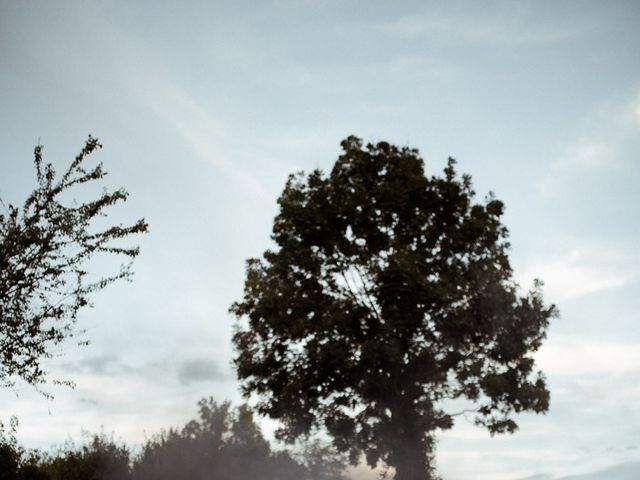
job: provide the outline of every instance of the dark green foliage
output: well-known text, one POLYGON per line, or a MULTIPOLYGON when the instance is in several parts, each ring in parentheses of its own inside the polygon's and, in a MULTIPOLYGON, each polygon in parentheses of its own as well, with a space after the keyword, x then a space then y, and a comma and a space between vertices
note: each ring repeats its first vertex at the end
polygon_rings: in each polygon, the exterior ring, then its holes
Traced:
POLYGON ((273 451, 253 419, 252 411, 245 405, 233 410, 228 402, 218 404, 212 398, 199 401, 199 419, 188 422, 181 430, 174 429, 158 434, 146 442, 138 455, 132 456, 127 447, 102 434, 90 436, 86 443, 78 447, 71 443, 49 455, 26 451, 18 445, 14 436, 16 423, 12 421, 11 429, 6 434, 0 423, 0 480, 237 480, 345 480, 343 473, 345 464, 332 448, 317 442, 309 444, 301 451, 293 455, 286 451, 273 451))
POLYGON ((20 448, 16 441, 15 432, 17 425, 17 417, 12 417, 8 432, 0 420, 0 480, 11 480, 19 477, 18 476, 24 454, 24 450, 20 448))
POLYGON ((137 247, 119 246, 113 242, 147 230, 147 223, 142 219, 129 226, 117 225, 101 230, 95 230, 95 219, 105 215, 106 208, 126 200, 128 193, 122 189, 111 192, 104 191, 94 200, 79 204, 64 205, 61 198, 75 187, 102 179, 106 175, 100 163, 90 168, 85 165, 86 158, 101 146, 96 139, 90 136, 81 152, 58 179, 50 163, 43 165, 40 145, 35 148, 35 166, 38 185, 20 209, 9 204, 5 214, 0 214, 0 385, 11 385, 19 378, 31 384, 46 382, 46 373, 42 367, 42 359, 50 357, 53 347, 77 333, 73 328, 79 309, 88 304, 90 295, 117 280, 131 277, 130 264, 121 266, 118 273, 89 281, 85 268, 89 260, 97 254, 114 254, 132 258, 140 252, 137 247))
POLYGON ((343 480, 341 471, 344 467, 328 448, 308 458, 303 454, 299 462, 286 451, 273 452, 253 418, 253 414, 247 406, 242 406, 232 411, 228 402, 218 404, 212 398, 202 400, 199 404, 199 419, 190 422, 180 431, 173 429, 156 436, 147 442, 133 466, 133 480, 172 480, 178 478, 188 478, 192 480, 216 479, 222 480, 343 480))
POLYGON ((230 406, 228 402, 218 404, 211 399, 203 399, 199 404, 199 419, 191 421, 180 430, 173 429, 155 436, 144 445, 142 453, 134 466, 135 478, 142 480, 184 478, 195 480, 205 478, 208 473, 220 468, 220 454, 228 438, 230 426, 230 406))
POLYGON ((355 136, 342 141, 343 152, 328 177, 319 172, 291 175, 279 200, 280 211, 274 222, 272 238, 278 247, 265 252, 262 259, 248 260, 244 298, 230 309, 241 320, 234 336, 237 372, 246 395, 259 394, 258 411, 282 422, 278 435, 289 442, 320 427, 330 432, 339 451, 348 451, 355 462, 363 452, 372 467, 380 460, 396 468, 397 479, 432 478, 433 431, 452 427, 454 416, 442 406, 447 399, 465 398, 473 403, 477 422, 495 433, 515 431, 512 412, 548 410, 549 396, 542 373, 536 373, 531 355, 540 347, 550 318, 556 314, 554 306, 544 306, 539 281, 527 295, 520 296, 508 259, 507 230, 501 222, 504 204, 490 195, 484 202, 475 202, 470 176, 458 177, 451 158, 442 177, 426 177, 417 151, 384 143, 364 146, 355 136))
POLYGON ((126 445, 118 445, 114 440, 107 437, 103 434, 96 434, 90 438, 89 442, 77 449, 72 443, 58 452, 56 456, 47 457, 40 462, 40 469, 50 480, 130 480, 130 453, 126 445))
POLYGON ((0 429, 0 480, 131 480, 130 467, 130 453, 126 446, 116 444, 113 439, 108 438, 103 434, 93 435, 88 442, 79 448, 70 443, 53 455, 46 455, 36 451, 27 451, 18 445, 13 435, 3 435, 0 429))
POLYGON ((346 458, 340 454, 330 445, 324 444, 318 440, 308 442, 303 445, 303 449, 299 457, 300 461, 304 464, 309 474, 309 478, 313 480, 346 480, 344 473, 346 462, 346 458))
POLYGON ((0 480, 50 480, 49 476, 41 467, 40 461, 42 457, 36 452, 28 452, 18 444, 15 435, 18 422, 16 417, 12 417, 8 431, 6 431, 4 426, 0 420, 0 480))

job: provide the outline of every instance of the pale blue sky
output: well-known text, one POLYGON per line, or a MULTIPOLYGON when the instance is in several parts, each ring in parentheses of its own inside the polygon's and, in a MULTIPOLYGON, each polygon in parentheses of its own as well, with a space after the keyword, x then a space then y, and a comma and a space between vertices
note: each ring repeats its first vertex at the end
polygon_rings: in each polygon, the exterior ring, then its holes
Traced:
POLYGON ((419 148, 430 174, 440 171, 449 155, 458 158, 460 170, 471 174, 480 197, 492 189, 506 204, 515 272, 525 288, 536 275, 547 282, 547 298, 557 303, 562 317, 552 324, 539 360, 551 386, 552 406, 547 416, 524 416, 517 435, 494 438, 463 421, 439 438, 437 466, 446 479, 515 479, 539 474, 554 478, 640 460, 640 277, 640 188, 640 4, 636 2, 361 2, 351 1, 179 2, 45 2, 0 0, 0 197, 19 203, 33 187, 32 149, 40 139, 46 159, 61 167, 76 154, 90 132, 105 144, 98 156, 110 173, 107 185, 127 187, 132 197, 112 218, 124 221, 146 216, 152 232, 140 240, 142 253, 135 266, 135 282, 112 287, 95 298, 95 307, 81 315, 91 346, 68 349, 50 365, 54 376, 71 377, 77 382, 76 390, 51 389, 57 398, 50 403, 26 386, 0 393, 0 413, 20 416, 20 437, 27 445, 48 446, 101 426, 130 441, 194 417, 196 400, 204 396, 239 400, 231 359, 229 305, 241 295, 245 258, 259 255, 267 246, 277 198, 289 173, 299 170, 330 169, 339 152, 339 140, 353 133, 369 141, 383 140, 419 148))

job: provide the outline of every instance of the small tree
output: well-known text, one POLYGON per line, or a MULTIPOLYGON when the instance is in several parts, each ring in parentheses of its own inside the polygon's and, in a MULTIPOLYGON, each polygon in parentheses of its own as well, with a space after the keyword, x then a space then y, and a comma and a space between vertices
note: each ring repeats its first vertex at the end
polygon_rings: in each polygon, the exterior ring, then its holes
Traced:
POLYGON ((127 199, 128 193, 122 189, 111 192, 105 191, 94 200, 69 206, 63 204, 61 197, 76 186, 102 179, 106 175, 101 163, 91 168, 85 165, 86 158, 102 145, 90 135, 83 149, 63 174, 58 179, 51 164, 42 163, 42 146, 37 145, 34 152, 37 186, 20 209, 9 204, 5 214, 0 214, 0 385, 13 385, 18 377, 30 384, 40 384, 47 380, 41 361, 51 356, 53 347, 78 333, 73 328, 80 308, 88 304, 91 294, 120 279, 128 279, 131 275, 130 264, 121 266, 118 273, 89 281, 85 268, 89 259, 100 253, 113 254, 131 258, 138 256, 138 247, 118 246, 113 242, 147 230, 147 223, 142 219, 129 226, 117 225, 96 231, 92 230, 94 218, 105 215, 106 208, 127 199))
POLYGON ((56 452, 43 458, 35 466, 42 477, 52 480, 132 480, 130 468, 131 455, 129 449, 125 444, 116 442, 113 436, 110 437, 103 433, 88 435, 83 445, 75 445, 71 440, 56 452))
POLYGON ((354 463, 362 452, 371 466, 382 460, 395 468, 397 480, 433 479, 433 432, 452 427, 455 414, 445 408, 446 399, 469 399, 477 421, 492 433, 513 432, 517 427, 510 413, 528 410, 538 413, 548 410, 549 396, 542 373, 535 373, 532 355, 541 345, 549 319, 556 314, 555 306, 544 306, 539 281, 527 295, 520 296, 508 259, 507 230, 500 221, 504 204, 490 195, 484 203, 475 203, 470 176, 457 177, 452 158, 441 177, 426 177, 417 150, 380 143, 364 147, 360 139, 351 136, 342 142, 343 151, 328 177, 318 171, 290 176, 281 197, 272 235, 276 248, 265 252, 262 259, 249 259, 243 300, 231 306, 231 312, 248 323, 239 323, 233 340, 237 353, 235 362, 245 395, 258 394, 258 411, 282 422, 277 436, 290 441, 321 426, 330 433, 338 450, 349 451, 354 463))

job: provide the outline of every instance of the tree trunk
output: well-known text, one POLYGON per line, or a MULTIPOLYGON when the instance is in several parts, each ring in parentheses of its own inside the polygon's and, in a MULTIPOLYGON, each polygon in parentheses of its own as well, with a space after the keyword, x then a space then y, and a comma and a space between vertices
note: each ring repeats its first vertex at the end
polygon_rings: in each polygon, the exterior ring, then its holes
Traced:
POLYGON ((432 442, 430 436, 425 438, 421 435, 413 432, 406 432, 398 441, 394 442, 393 454, 394 466, 396 471, 395 480, 432 480, 436 479, 433 469, 432 460, 432 442))
POLYGON ((395 470, 396 468, 395 480, 431 480, 430 468, 427 464, 427 458, 426 453, 421 445, 413 446, 406 445, 402 452, 399 452, 395 455, 396 459, 395 470))

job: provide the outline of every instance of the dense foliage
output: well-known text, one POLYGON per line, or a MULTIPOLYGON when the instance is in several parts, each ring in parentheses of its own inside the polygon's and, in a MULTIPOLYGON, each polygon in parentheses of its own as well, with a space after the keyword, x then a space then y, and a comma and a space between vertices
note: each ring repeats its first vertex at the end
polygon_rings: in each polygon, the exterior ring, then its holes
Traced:
POLYGON ((117 280, 131 277, 130 264, 121 266, 117 273, 101 277, 91 277, 86 270, 89 261, 97 254, 112 254, 133 258, 139 253, 138 247, 120 246, 114 242, 135 234, 147 231, 147 225, 143 218, 131 225, 113 225, 101 230, 96 227, 96 219, 104 215, 107 208, 127 199, 128 193, 122 189, 110 192, 104 191, 95 199, 82 203, 65 204, 64 197, 69 195, 80 185, 98 181, 106 175, 101 163, 93 167, 86 167, 86 158, 102 145, 91 135, 82 150, 61 176, 57 177, 51 164, 42 164, 42 146, 38 145, 34 150, 37 186, 20 208, 0 202, 5 209, 5 213, 0 214, 0 386, 12 385, 18 378, 35 385, 47 380, 41 361, 50 356, 54 346, 77 333, 73 328, 79 310, 88 303, 91 294, 117 280))
POLYGON ((532 355, 541 345, 549 319, 555 315, 555 307, 544 305, 539 281, 528 294, 520 295, 508 258, 507 230, 501 222, 504 204, 490 195, 484 202, 475 202, 470 176, 457 176, 452 158, 441 176, 425 177, 424 164, 415 149, 397 147, 384 142, 364 146, 360 140, 351 136, 342 142, 343 152, 328 176, 318 171, 290 176, 279 201, 279 212, 273 226, 274 249, 266 251, 261 259, 249 259, 243 299, 230 308, 240 320, 234 337, 237 372, 246 395, 258 394, 258 411, 282 422, 279 436, 290 441, 321 427, 330 433, 338 450, 350 452, 353 462, 364 452, 371 467, 381 460, 394 467, 399 480, 432 478, 433 431, 452 428, 455 413, 446 409, 446 400, 467 399, 476 415, 476 422, 494 433, 515 431, 517 425, 510 414, 523 411, 545 412, 550 400, 543 375, 535 370, 532 355))
POLYGON ((211 399, 203 399, 199 404, 199 418, 188 423, 181 429, 173 429, 157 434, 143 445, 138 454, 103 434, 93 435, 84 445, 76 446, 71 443, 53 453, 28 452, 19 446, 12 431, 3 432, 0 424, 0 480, 174 480, 178 479, 203 480, 346 480, 343 475, 344 461, 331 449, 315 441, 296 453, 273 450, 254 421, 252 411, 246 405, 233 410, 227 402, 219 404, 211 399))

